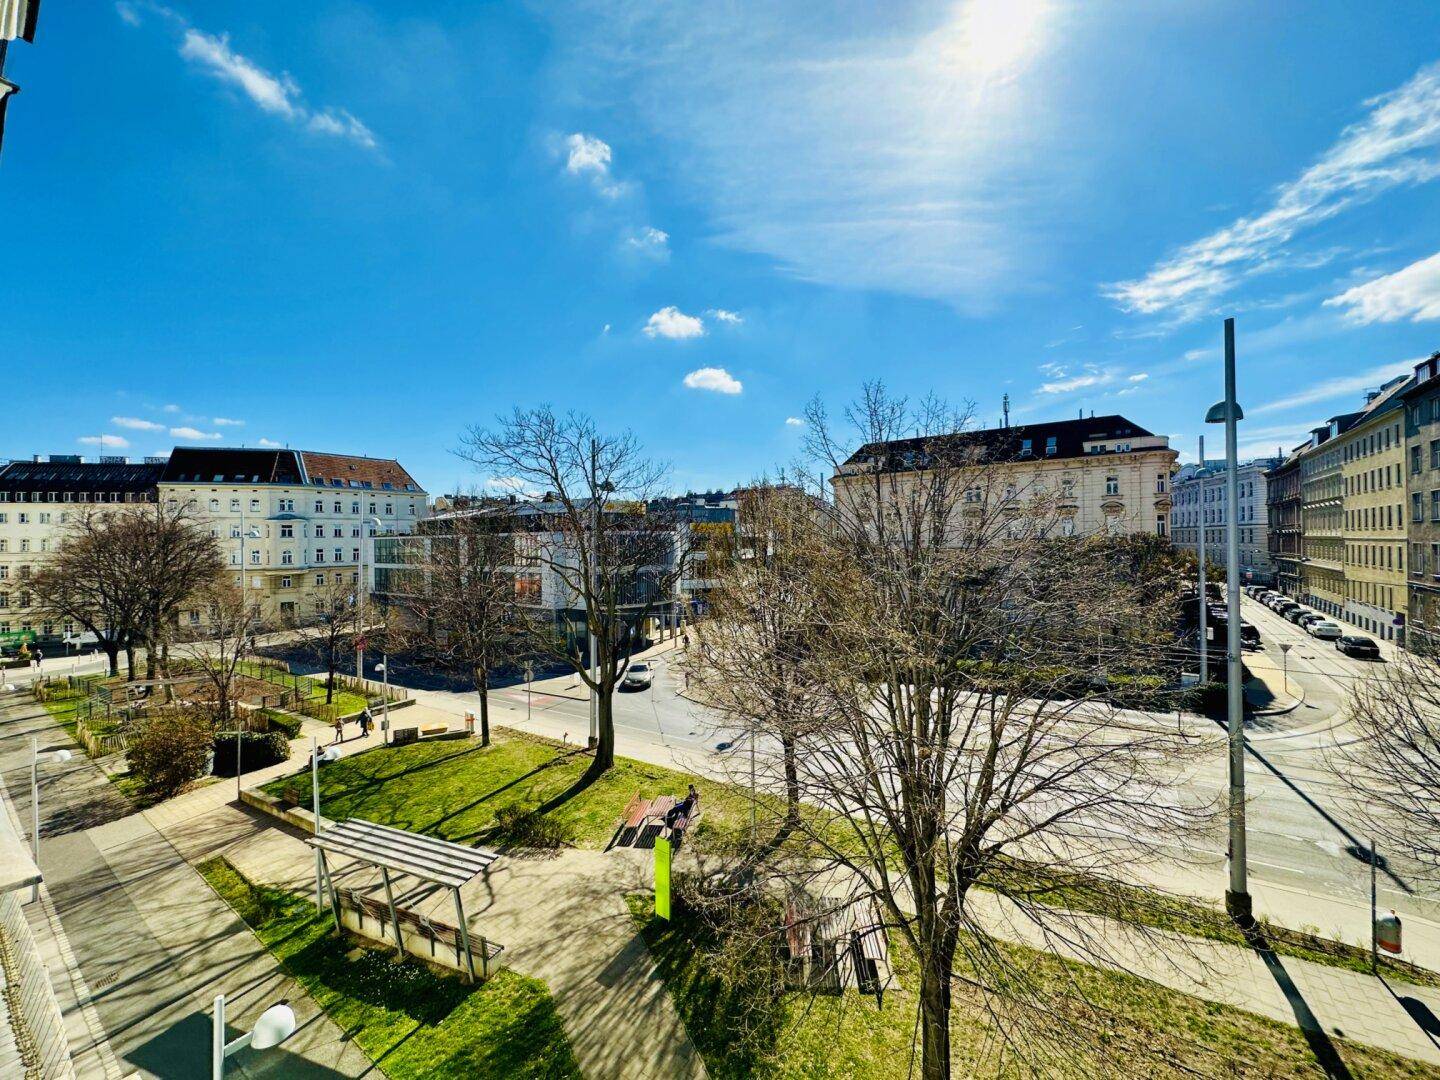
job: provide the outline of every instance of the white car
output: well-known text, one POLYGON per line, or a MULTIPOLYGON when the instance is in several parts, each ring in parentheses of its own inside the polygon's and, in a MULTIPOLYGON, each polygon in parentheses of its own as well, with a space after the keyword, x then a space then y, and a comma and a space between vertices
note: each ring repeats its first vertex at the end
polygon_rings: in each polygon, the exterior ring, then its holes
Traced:
POLYGON ((1306 629, 1311 636, 1321 639, 1334 640, 1342 636, 1343 631, 1339 624, 1330 620, 1321 619, 1310 624, 1306 629))
POLYGON ((642 689, 649 688, 653 681, 653 670, 650 664, 643 662, 632 662, 622 679, 621 686, 626 689, 642 689))

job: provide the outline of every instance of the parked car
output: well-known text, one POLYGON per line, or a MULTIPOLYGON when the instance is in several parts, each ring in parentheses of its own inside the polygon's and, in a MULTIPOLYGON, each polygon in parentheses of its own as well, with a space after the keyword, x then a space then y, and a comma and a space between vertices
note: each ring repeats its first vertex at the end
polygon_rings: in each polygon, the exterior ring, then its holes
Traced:
POLYGON ((1335 640, 1343 635, 1343 631, 1339 624, 1333 621, 1323 619, 1310 624, 1306 631, 1312 636, 1324 640, 1335 640))
POLYGON ((1293 610, 1287 610, 1285 617, 1293 623, 1299 626, 1304 618, 1309 615, 1314 613, 1302 607, 1298 607, 1293 610))
POLYGON ((1341 653, 1357 658, 1380 660, 1381 654, 1375 641, 1362 635, 1342 635, 1334 640, 1335 646, 1341 653))
POLYGON ((622 688, 636 690, 648 688, 653 684, 653 670, 647 662, 632 662, 623 677, 621 683, 622 688))
POLYGON ((1297 625, 1307 629, 1311 623, 1322 620, 1324 617, 1314 612, 1307 612, 1301 615, 1297 621, 1297 625))
POLYGON ((1308 610, 1290 601, 1289 603, 1276 605, 1273 609, 1277 615, 1288 619, 1292 613, 1302 613, 1308 610))

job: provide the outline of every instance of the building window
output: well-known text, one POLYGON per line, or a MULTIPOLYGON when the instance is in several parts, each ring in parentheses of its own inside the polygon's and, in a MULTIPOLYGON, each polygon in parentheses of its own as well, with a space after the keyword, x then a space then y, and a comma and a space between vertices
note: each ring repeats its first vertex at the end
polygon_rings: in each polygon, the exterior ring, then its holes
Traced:
POLYGON ((229 504, 231 512, 240 512, 240 500, 237 498, 231 498, 229 504))
POLYGON ((291 565, 293 562, 293 552, 289 549, 284 549, 281 554, 281 561, 282 565, 291 565))
POLYGON ((321 498, 314 501, 314 512, 319 514, 324 512, 324 502, 321 498))
POLYGON ((282 576, 280 579, 280 588, 292 588, 292 578, 288 576, 282 576))
POLYGON ((1105 495, 1119 495, 1119 480, 1117 476, 1112 475, 1106 477, 1105 488, 1105 495))
POLYGON ((285 513, 286 512, 294 512, 294 503, 293 499, 280 499, 278 502, 279 512, 285 513))
POLYGON ((220 504, 218 498, 211 498, 209 501, 209 510, 213 512, 218 512, 220 504))
POLYGON ((343 513, 342 507, 342 503, 336 499, 333 504, 333 511, 336 515, 343 513))
POLYGON ((360 561, 361 555, 361 549, 357 547, 352 549, 352 554, 351 559, 356 562, 360 561))
POLYGON ((323 563, 325 560, 324 552, 323 548, 317 548, 315 555, 315 563, 323 563))
POLYGON ((316 573, 314 580, 315 585, 322 586, 325 584, 325 573, 316 573))
POLYGON ((294 532, 294 525, 287 523, 280 525, 279 534, 281 538, 293 538, 294 532))
POLYGON ((1423 498, 1421 493, 1416 492, 1412 494, 1412 518, 1414 522, 1419 522, 1423 521, 1423 498))
POLYGON ((360 503, 357 501, 352 501, 350 505, 350 513, 357 516, 360 512, 360 503))
POLYGON ((1051 436, 1046 439, 1046 455, 1052 455, 1056 454, 1058 449, 1057 444, 1057 437, 1051 436))
POLYGON ((261 561, 261 552, 257 550, 252 550, 250 554, 250 560, 253 565, 259 565, 261 561))

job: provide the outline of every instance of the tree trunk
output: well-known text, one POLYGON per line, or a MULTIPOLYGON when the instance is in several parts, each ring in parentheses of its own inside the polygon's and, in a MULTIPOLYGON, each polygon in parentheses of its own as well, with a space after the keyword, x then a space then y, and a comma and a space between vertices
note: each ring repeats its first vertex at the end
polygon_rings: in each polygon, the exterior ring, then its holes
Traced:
POLYGON ((800 812, 800 793, 796 753, 796 743, 793 736, 787 735, 781 738, 783 757, 787 803, 785 828, 792 829, 798 825, 800 812))
POLYGON ((614 766, 615 735, 613 717, 613 686, 602 682, 600 691, 597 692, 597 722, 598 736, 594 759, 585 774, 592 779, 597 778, 614 766))
POLYGON ((101 643, 108 660, 109 674, 112 678, 118 676, 119 666, 118 662, 119 654, 119 646, 112 642, 108 642, 101 643))
POLYGON ((333 704, 333 699, 335 679, 337 672, 337 665, 335 659, 335 652, 332 648, 330 652, 327 664, 326 697, 326 705, 333 704))
POLYGON ((950 1027, 952 959, 944 957, 932 957, 929 963, 922 964, 919 987, 922 1057, 921 1077, 925 1080, 949 1080, 951 1074, 950 1061, 950 1027))
POLYGON ((490 746, 490 732, 488 708, 488 669, 484 667, 476 667, 474 674, 480 701, 480 711, 482 746, 490 746))
POLYGON ((135 649, 133 643, 127 643, 125 649, 127 668, 127 681, 134 682, 136 674, 136 664, 135 649))

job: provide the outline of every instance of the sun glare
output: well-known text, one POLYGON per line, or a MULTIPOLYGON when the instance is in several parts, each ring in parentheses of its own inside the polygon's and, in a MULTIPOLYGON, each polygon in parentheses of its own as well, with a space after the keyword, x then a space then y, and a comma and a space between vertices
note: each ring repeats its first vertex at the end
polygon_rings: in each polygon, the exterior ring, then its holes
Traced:
POLYGON ((1003 76, 1022 66, 1039 45, 1045 30, 1046 17, 1051 6, 1049 0, 969 0, 959 14, 955 61, 969 74, 983 78, 1003 76))

